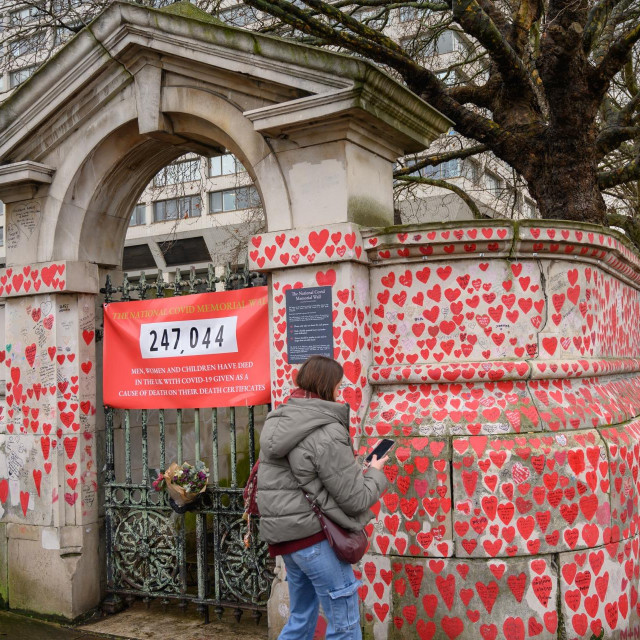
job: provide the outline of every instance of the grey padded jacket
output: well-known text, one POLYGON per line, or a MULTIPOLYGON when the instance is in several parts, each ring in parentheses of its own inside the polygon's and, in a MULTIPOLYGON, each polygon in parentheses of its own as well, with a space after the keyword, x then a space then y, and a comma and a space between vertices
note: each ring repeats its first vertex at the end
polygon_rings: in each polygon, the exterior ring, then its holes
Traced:
POLYGON ((318 518, 313 512, 300 487, 304 488, 328 517, 347 530, 359 531, 374 515, 370 508, 380 497, 387 485, 387 480, 383 472, 370 468, 365 474, 354 457, 349 434, 349 405, 312 398, 292 398, 267 416, 260 439, 260 460, 257 499, 260 515, 260 535, 263 540, 272 544, 305 538, 319 532, 321 528, 318 518))

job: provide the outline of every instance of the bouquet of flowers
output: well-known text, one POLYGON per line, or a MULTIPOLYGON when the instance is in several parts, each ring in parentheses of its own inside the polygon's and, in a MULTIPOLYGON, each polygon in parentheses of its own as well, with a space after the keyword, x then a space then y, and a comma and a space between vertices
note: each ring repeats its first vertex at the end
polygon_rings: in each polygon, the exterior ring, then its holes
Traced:
POLYGON ((209 470, 202 461, 197 461, 194 466, 185 461, 181 466, 174 462, 166 469, 164 473, 160 473, 153 483, 153 488, 158 491, 166 489, 171 499, 175 502, 178 507, 183 507, 194 501, 206 488, 209 476, 209 470))

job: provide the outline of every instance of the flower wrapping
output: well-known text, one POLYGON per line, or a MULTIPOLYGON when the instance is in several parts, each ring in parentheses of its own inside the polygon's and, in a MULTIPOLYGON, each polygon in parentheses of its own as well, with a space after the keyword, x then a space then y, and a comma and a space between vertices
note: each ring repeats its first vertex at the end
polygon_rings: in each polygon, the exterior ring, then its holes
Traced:
POLYGON ((174 462, 165 470, 164 474, 160 474, 153 486, 158 490, 165 488, 175 503, 181 507, 193 502, 198 496, 206 490, 209 474, 208 470, 200 460, 195 467, 186 462, 181 466, 174 462))

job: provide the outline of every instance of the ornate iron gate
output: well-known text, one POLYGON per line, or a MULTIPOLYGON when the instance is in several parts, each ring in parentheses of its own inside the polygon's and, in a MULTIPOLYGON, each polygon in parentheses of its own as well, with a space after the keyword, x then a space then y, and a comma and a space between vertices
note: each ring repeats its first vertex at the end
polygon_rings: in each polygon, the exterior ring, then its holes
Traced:
MULTIPOLYGON (((238 621, 244 610, 251 610, 257 623, 266 605, 273 576, 273 564, 269 557, 266 545, 257 538, 257 520, 251 519, 252 544, 246 549, 243 538, 248 524, 242 519, 243 507, 242 488, 256 457, 255 420, 265 414, 268 407, 184 410, 120 410, 106 407, 106 462, 105 495, 107 584, 108 597, 105 608, 112 611, 121 607, 123 601, 141 597, 147 602, 158 597, 165 605, 176 599, 183 608, 193 601, 208 622, 210 605, 220 617, 225 608, 232 608, 238 621), (166 492, 156 492, 151 484, 157 470, 167 468, 172 453, 176 462, 199 460, 206 454, 210 460, 210 483, 193 513, 177 514, 170 508, 166 492), (222 436, 228 437, 228 461, 220 446, 222 436), (239 422, 243 424, 244 446, 239 445, 239 422), (247 465, 238 465, 239 455, 247 465), (226 462, 226 474, 220 463, 226 462)), ((225 276, 216 277, 213 265, 209 265, 207 276, 199 278, 192 267, 189 280, 183 280, 179 269, 172 283, 165 283, 162 271, 151 285, 143 273, 135 284, 125 276, 122 285, 114 287, 108 276, 103 290, 105 304, 147 298, 215 291, 221 281, 226 289, 238 289, 265 284, 262 276, 247 271, 233 272, 227 266, 225 276)))

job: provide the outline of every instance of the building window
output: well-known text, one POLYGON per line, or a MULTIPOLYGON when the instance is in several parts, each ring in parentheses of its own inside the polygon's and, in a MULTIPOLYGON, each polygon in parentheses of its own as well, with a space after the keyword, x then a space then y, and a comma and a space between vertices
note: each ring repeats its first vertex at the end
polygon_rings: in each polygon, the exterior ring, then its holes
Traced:
POLYGON ((19 10, 13 11, 9 13, 9 26, 18 26, 24 23, 29 21, 38 15, 39 9, 34 6, 30 6, 19 10))
POLYGON ((159 222, 169 220, 174 220, 183 219, 191 217, 199 217, 201 214, 201 197, 198 195, 159 201, 154 203, 154 221, 159 222))
MULTIPOLYGON (((458 72, 455 70, 443 70, 445 71, 436 72, 436 76, 447 86, 454 86, 460 84, 461 81, 458 72)), ((455 135, 455 131, 453 128, 449 130, 448 135, 455 135)))
POLYGON ((138 204, 134 209, 131 216, 129 226, 138 226, 146 224, 146 204, 138 204))
POLYGON ((425 173, 425 177, 431 177, 439 179, 445 179, 457 177, 461 176, 461 163, 460 159, 453 159, 434 166, 425 167, 424 171, 425 173))
POLYGON ((4 246, 4 227, 0 227, 0 247, 4 246))
POLYGON ((210 198, 210 213, 216 213, 245 209, 260 206, 260 200, 256 188, 252 186, 250 187, 242 187, 212 192, 209 194, 210 198))
POLYGON ((65 43, 69 40, 74 36, 76 32, 74 30, 59 26, 55 27, 54 36, 54 47, 60 46, 65 43))
POLYGON ((399 22, 408 22, 416 20, 418 17, 418 11, 416 7, 404 6, 399 8, 399 22))
POLYGON ((528 198, 524 198, 524 213, 527 217, 531 218, 535 218, 537 215, 537 208, 535 202, 528 198))
POLYGON ((176 161, 162 169, 154 178, 153 183, 155 187, 164 187, 170 185, 195 181, 199 180, 201 176, 200 171, 200 159, 192 159, 190 160, 176 161))
POLYGON ((492 195, 496 196, 500 195, 501 187, 501 179, 496 175, 492 173, 487 171, 485 174, 485 184, 487 189, 492 195))
POLYGON ((467 179, 476 184, 480 181, 481 172, 479 164, 475 160, 469 159, 464 159, 463 162, 463 176, 467 179))
POLYGON ((440 34, 437 41, 436 50, 437 55, 455 52, 463 52, 467 50, 464 42, 460 36, 455 31, 447 30, 440 34))
MULTIPOLYGON (((432 165, 424 167, 421 169, 412 173, 411 175, 437 179, 447 179, 461 176, 461 163, 460 159, 453 159, 434 166, 432 165)), ((409 160, 409 166, 420 161, 419 159, 415 160, 409 160)))
POLYGON ((399 42, 402 48, 406 50, 411 55, 415 57, 426 56, 433 56, 435 49, 435 44, 433 38, 422 36, 412 36, 400 38, 399 42))
POLYGON ((241 162, 231 154, 223 154, 223 155, 212 157, 209 161, 209 177, 217 177, 223 175, 229 175, 244 171, 245 169, 241 162))
POLYGON ((20 38, 9 43, 9 52, 11 56, 15 58, 29 54, 34 55, 38 53, 38 49, 45 43, 45 35, 43 32, 39 32, 28 37, 20 38))
POLYGON ((53 0, 52 5, 54 14, 60 14, 65 15, 68 10, 78 8, 78 7, 83 4, 83 0, 53 0))
POLYGON ((10 88, 15 88, 20 84, 25 81, 35 72, 36 66, 34 65, 32 66, 26 67, 11 72, 9 77, 10 81, 10 88))
POLYGON ((445 30, 436 35, 433 32, 430 36, 422 35, 404 37, 399 40, 401 46, 413 55, 433 56, 434 54, 441 55, 456 52, 467 52, 467 46, 465 42, 458 33, 450 30, 445 30))

